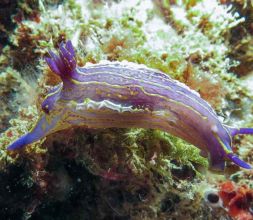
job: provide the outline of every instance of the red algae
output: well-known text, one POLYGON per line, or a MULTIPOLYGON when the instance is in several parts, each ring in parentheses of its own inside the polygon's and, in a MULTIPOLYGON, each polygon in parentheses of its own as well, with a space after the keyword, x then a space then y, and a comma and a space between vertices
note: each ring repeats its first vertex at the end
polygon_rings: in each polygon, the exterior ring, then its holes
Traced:
POLYGON ((244 185, 238 186, 234 183, 230 181, 227 181, 220 184, 219 195, 223 202, 223 206, 227 209, 228 213, 233 219, 240 220, 251 220, 253 219, 252 206, 251 208, 253 201, 253 190, 248 187, 248 186, 244 185))

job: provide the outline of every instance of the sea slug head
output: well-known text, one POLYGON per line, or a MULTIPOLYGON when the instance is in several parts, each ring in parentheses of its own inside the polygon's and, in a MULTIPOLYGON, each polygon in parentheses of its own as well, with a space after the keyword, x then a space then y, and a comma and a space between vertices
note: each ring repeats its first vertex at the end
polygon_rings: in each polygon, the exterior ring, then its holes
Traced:
POLYGON ((61 115, 61 120, 56 126, 53 131, 62 129, 71 126, 71 122, 69 121, 74 120, 75 114, 70 113, 75 109, 77 101, 76 97, 80 92, 79 87, 76 87, 75 83, 73 83, 73 79, 79 75, 76 70, 77 66, 75 55, 75 50, 70 40, 65 43, 60 43, 58 51, 58 54, 54 53, 55 52, 49 51, 50 57, 46 57, 45 60, 53 73, 57 75, 61 78, 62 82, 53 88, 47 95, 42 103, 41 108, 49 119, 61 115), (71 117, 68 115, 71 114, 71 117))
MULTIPOLYGON (((60 43, 58 53, 58 55, 49 50, 50 57, 46 57, 45 59, 52 72, 59 76, 63 82, 56 86, 51 89, 45 98, 41 105, 41 108, 45 114, 48 119, 54 118, 61 115, 60 119, 64 119, 68 115, 66 113, 69 107, 71 108, 71 106, 62 100, 62 96, 72 101, 72 94, 75 94, 74 89, 74 85, 70 81, 75 73, 76 65, 75 52, 71 41, 67 41, 66 43, 60 43)), ((60 123, 60 127, 65 127, 64 123, 60 123)), ((58 130, 57 126, 53 131, 58 130)))
POLYGON ((53 88, 48 94, 45 98, 41 106, 42 110, 48 115, 53 115, 62 112, 67 106, 64 107, 65 104, 61 101, 64 92, 66 97, 70 100, 73 93, 75 92, 72 92, 74 87, 73 83, 69 83, 76 72, 75 70, 77 66, 75 56, 75 52, 71 41, 67 41, 66 43, 60 43, 58 53, 58 55, 49 50, 50 57, 46 57, 45 59, 52 72, 59 76, 63 82, 53 88))
POLYGON ((42 110, 40 113, 39 118, 37 122, 29 132, 25 134, 8 146, 7 150, 16 150, 25 147, 25 146, 43 138, 44 137, 56 131, 64 129, 64 127, 61 122, 62 119, 64 114, 64 105, 63 105, 57 100, 61 98, 60 97, 62 87, 62 83, 52 89, 46 97, 41 106, 42 110))
POLYGON ((51 89, 45 98, 41 105, 41 109, 42 109, 44 113, 49 115, 51 112, 57 108, 56 102, 57 104, 57 102, 60 98, 63 84, 61 83, 51 89))
POLYGON ((53 133, 56 131, 66 128, 70 124, 63 124, 62 120, 66 115, 66 107, 62 101, 61 103, 61 96, 63 88, 67 86, 67 90, 72 88, 68 86, 69 80, 75 72, 76 65, 75 54, 74 49, 70 41, 67 41, 66 44, 62 43, 59 46, 59 55, 54 54, 52 51, 49 51, 50 56, 45 59, 51 70, 56 74, 61 77, 62 81, 59 85, 55 86, 48 94, 45 99, 42 103, 41 108, 43 112, 40 115, 40 117, 36 124, 31 130, 9 145, 7 149, 10 150, 14 150, 22 148, 29 144, 41 139, 49 134, 53 133))

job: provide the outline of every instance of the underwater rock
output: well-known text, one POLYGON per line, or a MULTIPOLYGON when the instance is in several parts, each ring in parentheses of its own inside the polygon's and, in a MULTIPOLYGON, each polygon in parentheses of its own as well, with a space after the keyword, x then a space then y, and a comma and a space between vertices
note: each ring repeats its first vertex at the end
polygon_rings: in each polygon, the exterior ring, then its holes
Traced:
POLYGON ((9 43, 9 38, 8 34, 14 29, 15 25, 12 21, 11 16, 17 12, 17 7, 18 1, 7 0, 3 0, 0 4, 0 44, 0 52, 2 52, 3 47, 7 44, 9 43))
MULTIPOLYGON (((243 1, 216 1, 211 0, 189 1, 115 1, 81 1, 77 0, 63 1, 54 0, 36 1, 23 0, 18 3, 18 12, 14 0, 9 11, 3 11, 6 15, 0 36, 4 45, 0 59, 1 96, 0 105, 0 127, 3 132, 0 137, 0 205, 1 216, 7 219, 125 219, 133 220, 150 219, 166 220, 171 219, 233 219, 251 213, 252 170, 244 171, 228 163, 228 168, 223 175, 210 174, 207 170, 207 160, 199 155, 199 150, 187 143, 166 133, 155 130, 133 129, 91 129, 76 127, 57 132, 17 152, 7 152, 5 147, 33 127, 41 112, 40 106, 50 87, 59 83, 60 79, 45 65, 44 56, 48 56, 47 49, 59 48, 59 43, 70 38, 77 50, 77 62, 80 67, 88 63, 98 63, 102 60, 127 61, 145 65, 150 68, 158 69, 200 93, 201 97, 208 101, 218 114, 220 119, 229 125, 253 127, 252 108, 252 92, 246 88, 243 79, 239 76, 251 73, 251 6, 243 1), (232 184, 234 197, 226 205, 226 209, 217 207, 231 194, 225 189, 230 184, 217 188, 220 182, 224 183, 230 178, 237 182, 232 184), (202 191, 216 186, 217 190, 206 198, 202 191), (10 24, 12 15, 17 27, 10 25, 8 31, 5 26, 10 24), (219 189, 226 194, 220 196, 219 189), (14 80, 13 73, 18 75, 14 80), (248 184, 246 188, 240 184, 248 184), (243 206, 238 208, 237 203, 243 206)), ((253 140, 249 137, 237 136, 234 149, 244 161, 253 162, 252 152, 253 140)), ((0 3, 10 5, 10 1, 5 0, 0 3)))

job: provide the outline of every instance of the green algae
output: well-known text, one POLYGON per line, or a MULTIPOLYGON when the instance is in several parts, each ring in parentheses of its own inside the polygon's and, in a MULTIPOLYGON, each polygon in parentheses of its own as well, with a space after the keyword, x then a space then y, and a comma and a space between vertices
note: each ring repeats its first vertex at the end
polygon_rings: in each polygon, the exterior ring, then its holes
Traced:
MULTIPOLYGON (((111 1, 106 6, 99 1, 89 1, 85 2, 71 0, 63 3, 58 7, 52 7, 45 1, 37 1, 35 9, 40 11, 40 22, 27 18, 18 25, 11 35, 11 47, 6 48, 0 58, 1 68, 8 66, 7 60, 14 57, 14 65, 6 72, 16 72, 20 80, 23 75, 23 63, 30 65, 45 78, 50 74, 42 58, 49 48, 54 50, 61 41, 71 39, 77 51, 78 64, 83 65, 88 62, 97 63, 101 60, 125 60, 145 65, 162 71, 186 84, 200 93, 202 97, 208 101, 217 112, 228 120, 231 125, 238 124, 242 119, 244 124, 252 125, 252 117, 246 117, 252 113, 251 93, 243 87, 240 80, 230 70, 239 64, 238 60, 231 58, 231 52, 233 48, 229 41, 229 34, 232 29, 237 27, 245 21, 230 8, 213 0, 212 8, 201 7, 211 1, 190 0, 184 1, 154 1, 155 7, 151 2, 143 1, 138 1, 127 4, 123 2, 116 3, 111 1), (244 109, 240 112, 234 113, 237 108, 244 109), (144 8, 142 2, 146 3, 144 8)), ((48 158, 45 166, 38 171, 57 173, 60 177, 65 173, 51 168, 59 164, 72 164, 79 169, 72 181, 78 176, 83 177, 84 173, 88 172, 93 174, 91 178, 101 175, 104 171, 112 170, 117 174, 123 174, 125 181, 139 180, 132 183, 118 184, 115 188, 119 190, 119 205, 111 208, 117 212, 129 209, 133 220, 144 216, 148 219, 167 219, 169 215, 178 218, 187 216, 193 219, 201 218, 206 207, 202 205, 201 196, 196 186, 204 177, 200 170, 208 167, 207 159, 200 156, 197 148, 185 142, 162 131, 138 129, 112 129, 92 131, 86 130, 73 130, 60 132, 33 144, 23 152, 13 155, 5 151, 5 147, 12 141, 28 131, 36 122, 40 109, 34 106, 22 109, 16 119, 11 120, 9 129, 2 134, 0 140, 1 150, 0 169, 7 169, 9 164, 18 164, 22 161, 28 160, 34 173, 39 169, 32 161, 40 161, 41 156, 48 158), (139 191, 142 184, 146 182, 147 201, 144 205, 142 200, 135 197, 140 197, 139 191), (173 203, 172 209, 167 207, 169 203, 173 203), (66 138, 66 134, 70 134, 70 138, 66 138), (170 201, 169 197, 177 198, 170 201), (128 197, 124 194, 131 192, 128 197), (58 157, 56 161, 52 159, 58 157)), ((238 59, 249 61, 251 51, 245 45, 249 45, 249 40, 239 42, 246 55, 238 59)), ((42 177, 31 180, 40 186, 44 181, 48 184, 57 185, 57 178, 50 178, 46 181, 42 177)), ((45 83, 42 79, 39 83, 43 94, 38 96, 38 106, 41 101, 40 96, 45 96, 45 83)), ((18 106, 5 103, 6 112, 17 111, 18 106)), ((25 0, 21 8, 30 15, 34 8, 28 6, 25 0)), ((112 196, 113 186, 105 184, 104 189, 112 196)), ((12 88, 22 88, 19 84, 7 85, 7 89, 10 93, 12 88)), ((240 153, 245 158, 252 157, 249 149, 240 153)), ((56 82, 51 77, 45 82, 52 86, 56 82)), ((92 187, 104 185, 92 179, 92 187)), ((102 205, 104 211, 110 216, 116 216, 102 205)), ((246 139, 248 149, 252 146, 252 139, 246 139)), ((52 195, 64 201, 55 190, 52 195)), ((69 194, 64 187, 58 192, 69 194)), ((2 79, 7 79, 5 74, 1 73, 2 79)), ((92 188, 91 192, 102 193, 92 188)), ((50 211, 50 204, 45 209, 50 211)), ((24 101, 27 105, 31 105, 28 101, 24 101)), ((59 170, 66 170, 60 166, 59 170)), ((107 195, 102 195, 108 200, 107 195)))
MULTIPOLYGON (((144 64, 152 68, 158 69, 169 74, 174 78, 184 81, 184 74, 187 67, 187 58, 196 52, 200 54, 201 61, 197 64, 192 65, 192 69, 190 74, 194 76, 192 80, 195 84, 199 84, 197 88, 193 87, 203 95, 211 90, 206 91, 200 87, 202 82, 209 83, 213 87, 216 83, 220 87, 218 91, 220 100, 218 101, 212 101, 216 94, 206 98, 219 110, 225 107, 220 105, 226 101, 224 96, 220 90, 227 90, 227 86, 225 82, 231 78, 231 73, 226 72, 233 64, 229 64, 226 55, 228 50, 224 45, 225 38, 222 40, 225 31, 227 31, 227 27, 231 28, 241 22, 226 9, 221 12, 223 15, 222 19, 217 21, 208 11, 198 8, 198 3, 191 1, 184 2, 183 5, 177 4, 182 7, 181 12, 186 17, 183 19, 173 16, 176 8, 165 0, 162 4, 162 10, 170 10, 174 21, 180 22, 184 27, 184 33, 175 31, 169 26, 168 21, 164 22, 162 17, 159 17, 159 12, 150 5, 146 9, 146 18, 138 18, 138 12, 139 2, 131 7, 123 6, 128 9, 118 17, 113 19, 108 13, 110 9, 101 4, 98 9, 96 5, 89 2, 87 6, 90 10, 93 9, 89 15, 82 13, 85 6, 81 5, 74 1, 69 1, 57 10, 48 8, 51 13, 45 13, 45 8, 40 1, 41 19, 39 25, 34 21, 29 20, 22 23, 22 27, 16 29, 12 37, 12 43, 17 46, 24 46, 34 52, 39 54, 45 54, 48 47, 52 47, 62 39, 75 38, 73 43, 77 44, 82 38, 84 42, 77 51, 80 63, 93 62, 98 62, 102 59, 117 60, 121 61, 126 60, 133 62, 144 64), (159 29, 152 32, 147 35, 147 28, 155 26, 157 21, 161 26, 159 29), (29 39, 29 45, 23 45, 22 39, 29 39), (198 25, 205 20, 207 24, 205 27, 198 25), (173 38, 169 40, 167 36, 172 34, 173 38), (27 36, 20 35, 25 30, 27 36), (207 69, 209 72, 207 77, 207 71, 202 69, 207 69), (84 51, 87 56, 82 56, 84 51), (216 78, 216 82, 213 82, 213 78, 216 78), (62 13, 64 10, 64 21, 62 13), (105 13, 100 13, 103 9, 105 13), (133 10, 134 6, 138 8, 133 10), (225 25, 221 25, 226 21, 225 25)), ((198 152, 180 140, 155 132, 152 138, 157 139, 161 138, 171 146, 170 158, 176 158, 182 162, 190 161, 204 165, 205 163, 203 158, 198 156, 198 152), (160 134, 159 138, 156 135, 160 134)), ((219 9, 223 9, 221 6, 215 5, 219 9)), ((191 80, 186 79, 186 83, 191 80)), ((236 93, 235 87, 233 92, 236 93)))
POLYGON ((0 112, 1 112, 0 118, 1 122, 0 127, 0 131, 5 131, 8 125, 8 121, 17 113, 18 107, 24 103, 25 102, 27 103, 28 101, 25 96, 29 92, 31 87, 27 84, 27 83, 21 76, 19 72, 14 69, 10 67, 6 67, 1 73, 0 78, 0 84, 1 88, 0 92, 1 100, 0 112), (24 94, 24 96, 21 95, 24 94))

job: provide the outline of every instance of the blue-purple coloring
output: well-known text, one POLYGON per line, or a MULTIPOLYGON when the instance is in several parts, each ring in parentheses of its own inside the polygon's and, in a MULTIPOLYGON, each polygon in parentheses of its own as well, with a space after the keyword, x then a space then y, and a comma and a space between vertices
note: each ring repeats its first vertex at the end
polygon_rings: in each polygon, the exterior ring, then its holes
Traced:
POLYGON ((125 61, 121 62, 101 62, 97 64, 90 64, 83 67, 79 67, 76 62, 74 48, 69 40, 65 43, 61 43, 59 47, 59 56, 49 50, 50 58, 46 58, 46 61, 51 70, 61 78, 62 83, 52 88, 46 97, 42 104, 42 110, 40 118, 34 128, 28 133, 24 135, 10 145, 7 150, 15 150, 21 148, 57 131, 69 128, 73 126, 84 126, 88 128, 145 128, 158 129, 167 132, 184 140, 198 147, 201 151, 201 155, 209 158, 210 168, 214 170, 224 170, 225 166, 225 160, 229 159, 239 166, 248 169, 252 167, 237 157, 232 149, 233 137, 238 134, 253 134, 253 128, 235 128, 227 126, 221 123, 216 114, 209 104, 201 98, 198 93, 190 89, 184 84, 177 81, 171 78, 166 74, 160 71, 148 68, 146 66, 125 61))

